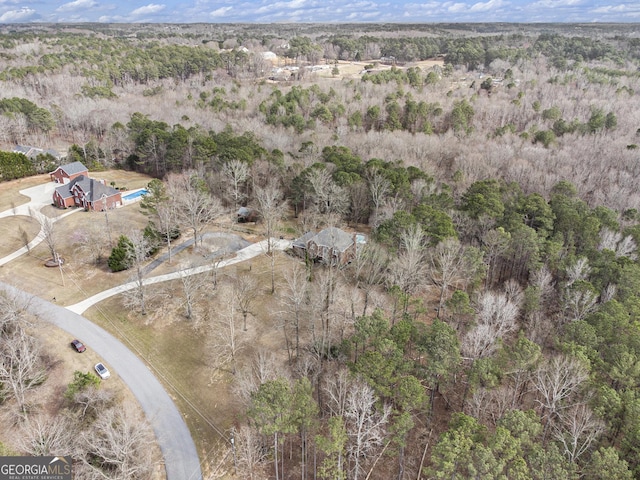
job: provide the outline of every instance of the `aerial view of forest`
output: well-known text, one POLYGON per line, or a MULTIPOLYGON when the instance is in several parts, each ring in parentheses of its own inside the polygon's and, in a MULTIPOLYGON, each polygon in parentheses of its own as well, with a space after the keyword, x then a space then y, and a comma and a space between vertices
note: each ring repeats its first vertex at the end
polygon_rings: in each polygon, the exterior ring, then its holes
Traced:
MULTIPOLYGON (((300 480, 518 479, 640 480, 640 27, 636 24, 286 24, 41 24, 0 24, 0 212, 14 211, 15 216, 0 216, 0 258, 24 246, 25 254, 0 267, 0 280, 65 308, 128 281, 131 289, 78 312, 116 336, 151 368, 178 406, 195 442, 204 478, 300 480), (50 182, 49 173, 77 161, 116 192, 145 188, 141 199, 85 209, 44 206, 39 213, 16 214, 24 188, 50 182), (39 231, 44 240, 37 248, 28 246, 39 231), (170 281, 151 281, 159 274, 175 274, 170 281), (42 266, 51 257, 59 268, 42 266)), ((92 345, 83 354, 72 352, 67 337, 45 327, 11 296, 0 293, 0 455, 72 455, 76 479, 165 479, 161 449, 149 424, 114 368, 108 381, 95 375, 92 345)))

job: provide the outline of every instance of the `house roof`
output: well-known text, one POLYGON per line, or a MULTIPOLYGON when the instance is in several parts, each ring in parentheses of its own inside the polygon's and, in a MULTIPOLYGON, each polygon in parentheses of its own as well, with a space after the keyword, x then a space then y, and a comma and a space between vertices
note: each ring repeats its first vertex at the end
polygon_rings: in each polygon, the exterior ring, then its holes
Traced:
POLYGON ((292 242, 292 247, 306 248, 307 242, 316 235, 315 234, 314 232, 308 231, 310 232, 307 232, 302 236, 292 242))
POLYGON ((82 175, 70 182, 70 190, 77 188, 81 189, 84 192, 86 200, 92 203, 101 200, 103 196, 109 197, 119 193, 119 191, 112 187, 106 185, 99 181, 82 175))
POLYGON ((88 172, 88 170, 80 161, 71 163, 59 166, 53 173, 59 170, 61 170, 68 175, 72 175, 84 172, 88 172))
POLYGON ((56 188, 55 191, 57 193, 62 197, 60 198, 69 198, 73 196, 72 192, 71 191, 71 187, 74 183, 68 183, 56 188))
POLYGON ((60 158, 60 154, 56 151, 52 149, 48 149, 46 150, 41 148, 30 146, 16 145, 12 151, 16 153, 21 153, 30 158, 34 158, 40 154, 49 154, 56 158, 60 158))
POLYGON ((354 242, 352 235, 342 230, 335 227, 330 227, 321 231, 310 240, 314 241, 319 246, 321 246, 338 249, 339 251, 343 251, 350 247, 354 242))

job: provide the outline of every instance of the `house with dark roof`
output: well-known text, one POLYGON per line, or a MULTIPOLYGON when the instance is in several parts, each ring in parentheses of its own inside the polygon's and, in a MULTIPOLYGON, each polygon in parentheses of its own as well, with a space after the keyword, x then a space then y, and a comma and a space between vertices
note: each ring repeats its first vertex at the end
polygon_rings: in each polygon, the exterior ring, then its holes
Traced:
POLYGON ((50 172, 51 181, 65 184, 78 177, 83 176, 88 177, 88 169, 80 162, 73 162, 73 163, 62 165, 57 168, 52 172, 50 172))
POLYGON ((81 175, 74 178, 69 182, 55 189, 53 196, 53 203, 60 208, 77 207, 81 207, 86 210, 103 211, 106 209, 112 209, 122 204, 121 192, 107 185, 103 181, 90 178, 87 176, 81 175))
POLYGON ((356 234, 351 234, 335 227, 329 227, 317 233, 308 232, 292 243, 292 247, 295 252, 300 255, 327 265, 345 265, 355 258, 357 250, 356 234))
POLYGON ((21 153, 31 159, 35 158, 39 155, 44 155, 48 154, 52 156, 57 159, 61 158, 61 156, 56 150, 50 149, 44 149, 36 147, 30 146, 16 145, 12 151, 12 152, 17 153, 21 153))

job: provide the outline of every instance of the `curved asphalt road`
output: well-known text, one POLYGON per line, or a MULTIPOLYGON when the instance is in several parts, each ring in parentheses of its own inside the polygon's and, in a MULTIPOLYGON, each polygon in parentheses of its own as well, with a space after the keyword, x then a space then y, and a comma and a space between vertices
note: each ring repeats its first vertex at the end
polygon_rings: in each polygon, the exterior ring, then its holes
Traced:
MULTIPOLYGON (((111 370, 119 375, 137 399, 153 429, 163 455, 167 480, 203 480, 198 454, 189 430, 180 413, 170 397, 151 371, 135 354, 109 333, 80 315, 4 283, 0 282, 0 289, 13 296, 20 296, 29 310, 40 318, 54 324, 67 332, 74 338, 80 338, 102 358, 111 370)), ((57 185, 52 182, 23 190, 19 192, 30 197, 30 202, 0 213, 0 218, 13 215, 40 216, 39 210, 44 206, 51 204, 53 191, 57 185)), ((0 266, 26 253, 45 238, 41 231, 30 244, 7 256, 0 259, 0 266)), ((53 220, 56 221, 81 209, 72 209, 67 213, 53 220)))
POLYGON ((4 283, 0 282, 0 289, 5 291, 10 295, 23 299, 29 311, 46 321, 50 322, 69 333, 71 337, 80 338, 102 358, 113 373, 117 373, 130 389, 141 405, 155 433, 163 455, 168 480, 201 480, 202 476, 199 458, 189 430, 180 413, 160 382, 143 362, 117 339, 103 329, 77 314, 4 283))

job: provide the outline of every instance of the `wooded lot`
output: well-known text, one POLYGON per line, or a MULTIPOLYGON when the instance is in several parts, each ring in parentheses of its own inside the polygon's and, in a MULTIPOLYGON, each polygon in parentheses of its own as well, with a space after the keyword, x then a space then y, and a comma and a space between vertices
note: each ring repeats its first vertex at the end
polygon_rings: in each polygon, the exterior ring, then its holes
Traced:
MULTIPOLYGON (((123 169, 152 176, 143 204, 150 226, 117 239, 109 264, 132 272, 139 286, 122 300, 140 316, 164 306, 144 284, 148 259, 158 251, 169 252, 179 235, 201 247, 206 229, 245 206, 258 218, 254 228, 265 238, 296 238, 331 227, 366 235, 350 262, 314 262, 310 255, 281 266, 268 242, 270 312, 257 298, 258 285, 252 270, 221 280, 181 280, 182 310, 195 329, 207 325, 207 362, 231 383, 237 410, 226 426, 234 435, 233 456, 226 457, 229 478, 322 479, 640 479, 640 193, 640 37, 636 25, 381 25, 178 25, 41 25, 0 26, 0 180, 48 172, 52 165, 80 161, 92 171, 123 169), (277 316, 281 348, 245 357, 247 324, 263 317, 277 316), (11 153, 16 144, 66 152, 64 160, 11 153)), ((0 402, 23 395, 2 361, 13 353, 0 341, 0 402)), ((94 264, 106 264, 108 255, 96 252, 94 264)), ((119 478, 146 478, 146 469, 119 478)), ((109 411, 127 425, 128 415, 109 411)))

